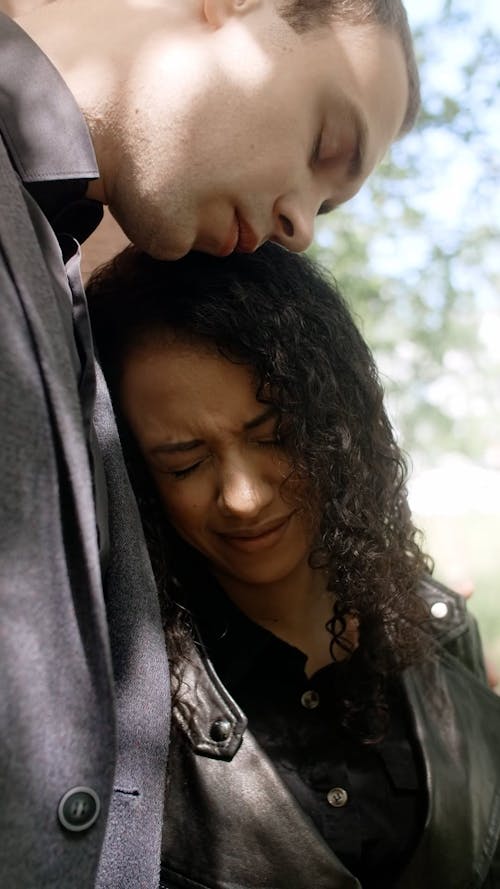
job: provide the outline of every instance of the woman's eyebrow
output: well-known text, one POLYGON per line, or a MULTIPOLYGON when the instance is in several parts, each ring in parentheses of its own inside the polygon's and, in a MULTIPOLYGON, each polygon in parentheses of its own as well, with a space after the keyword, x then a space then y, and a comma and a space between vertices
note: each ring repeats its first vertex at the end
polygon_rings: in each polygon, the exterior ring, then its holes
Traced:
POLYGON ((204 444, 202 440, 191 440, 189 441, 184 441, 168 443, 161 443, 150 449, 150 454, 167 454, 190 451, 200 447, 204 444))
POLYGON ((247 430, 255 429, 269 419, 277 416, 277 412, 276 407, 272 406, 267 408, 260 414, 251 420, 244 423, 243 428, 247 430))
MULTIPOLYGON (((148 452, 153 455, 156 454, 168 454, 186 452, 193 450, 204 445, 204 441, 199 439, 175 442, 167 442, 156 445, 148 452)), ((244 423, 243 427, 246 431, 257 428, 269 419, 277 414, 276 408, 270 407, 252 419, 244 423)))

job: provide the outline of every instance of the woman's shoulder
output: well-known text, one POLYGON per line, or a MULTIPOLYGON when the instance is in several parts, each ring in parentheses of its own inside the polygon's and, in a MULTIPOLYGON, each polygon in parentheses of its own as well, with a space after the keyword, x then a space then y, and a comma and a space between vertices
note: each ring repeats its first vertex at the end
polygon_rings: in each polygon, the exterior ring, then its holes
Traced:
POLYGON ((425 628, 445 651, 449 653, 481 680, 486 681, 486 671, 480 634, 476 620, 469 610, 464 597, 428 575, 421 579, 418 593, 428 606, 429 616, 425 628))
POLYGON ((468 619, 469 615, 465 598, 429 575, 425 575, 421 580, 418 589, 418 594, 424 601, 428 607, 429 613, 429 630, 442 641, 449 641, 464 632, 467 628, 468 619))

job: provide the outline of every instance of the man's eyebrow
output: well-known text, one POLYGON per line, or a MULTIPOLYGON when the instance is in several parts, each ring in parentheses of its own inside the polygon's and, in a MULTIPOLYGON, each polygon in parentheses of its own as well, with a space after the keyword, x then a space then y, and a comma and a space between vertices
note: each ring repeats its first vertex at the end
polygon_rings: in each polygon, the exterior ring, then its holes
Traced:
MULTIPOLYGON (((366 121, 356 106, 350 103, 346 103, 343 116, 345 120, 351 123, 355 132, 354 148, 348 163, 347 172, 348 181, 352 181, 362 177, 365 164, 366 149, 368 137, 368 127, 366 121)), ((326 214, 333 211, 337 205, 332 201, 326 201, 320 207, 317 213, 318 216, 326 214)))

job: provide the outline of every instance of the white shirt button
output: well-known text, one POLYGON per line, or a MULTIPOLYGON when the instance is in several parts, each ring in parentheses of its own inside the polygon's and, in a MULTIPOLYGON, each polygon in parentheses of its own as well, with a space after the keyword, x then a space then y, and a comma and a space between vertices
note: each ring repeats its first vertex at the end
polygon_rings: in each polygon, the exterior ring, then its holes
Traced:
POLYGON ((344 807, 348 801, 348 795, 345 789, 339 787, 335 787, 330 790, 327 795, 327 799, 330 805, 336 808, 344 807))
POLYGON ((319 693, 312 689, 303 693, 301 697, 301 703, 304 708, 312 710, 318 707, 320 702, 319 693))

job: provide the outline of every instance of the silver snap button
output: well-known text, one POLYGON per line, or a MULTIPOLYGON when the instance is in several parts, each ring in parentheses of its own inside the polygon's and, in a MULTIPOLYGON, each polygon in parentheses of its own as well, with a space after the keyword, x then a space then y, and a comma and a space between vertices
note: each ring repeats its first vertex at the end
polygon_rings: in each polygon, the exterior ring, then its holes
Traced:
POLYGON ((318 707, 320 702, 319 694, 314 690, 308 690, 302 694, 301 699, 301 703, 304 708, 312 710, 318 707))
POLYGON ((231 733, 231 723, 227 720, 222 718, 215 721, 211 726, 210 731, 210 735, 213 740, 217 742, 222 742, 227 740, 231 733))
POLYGON ((431 613, 433 617, 440 620, 446 617, 448 613, 448 606, 445 602, 439 601, 441 602, 435 602, 431 607, 431 613))
POLYGON ((345 806, 348 800, 348 795, 345 789, 337 787, 330 790, 327 795, 327 799, 330 805, 334 807, 339 808, 345 806))

